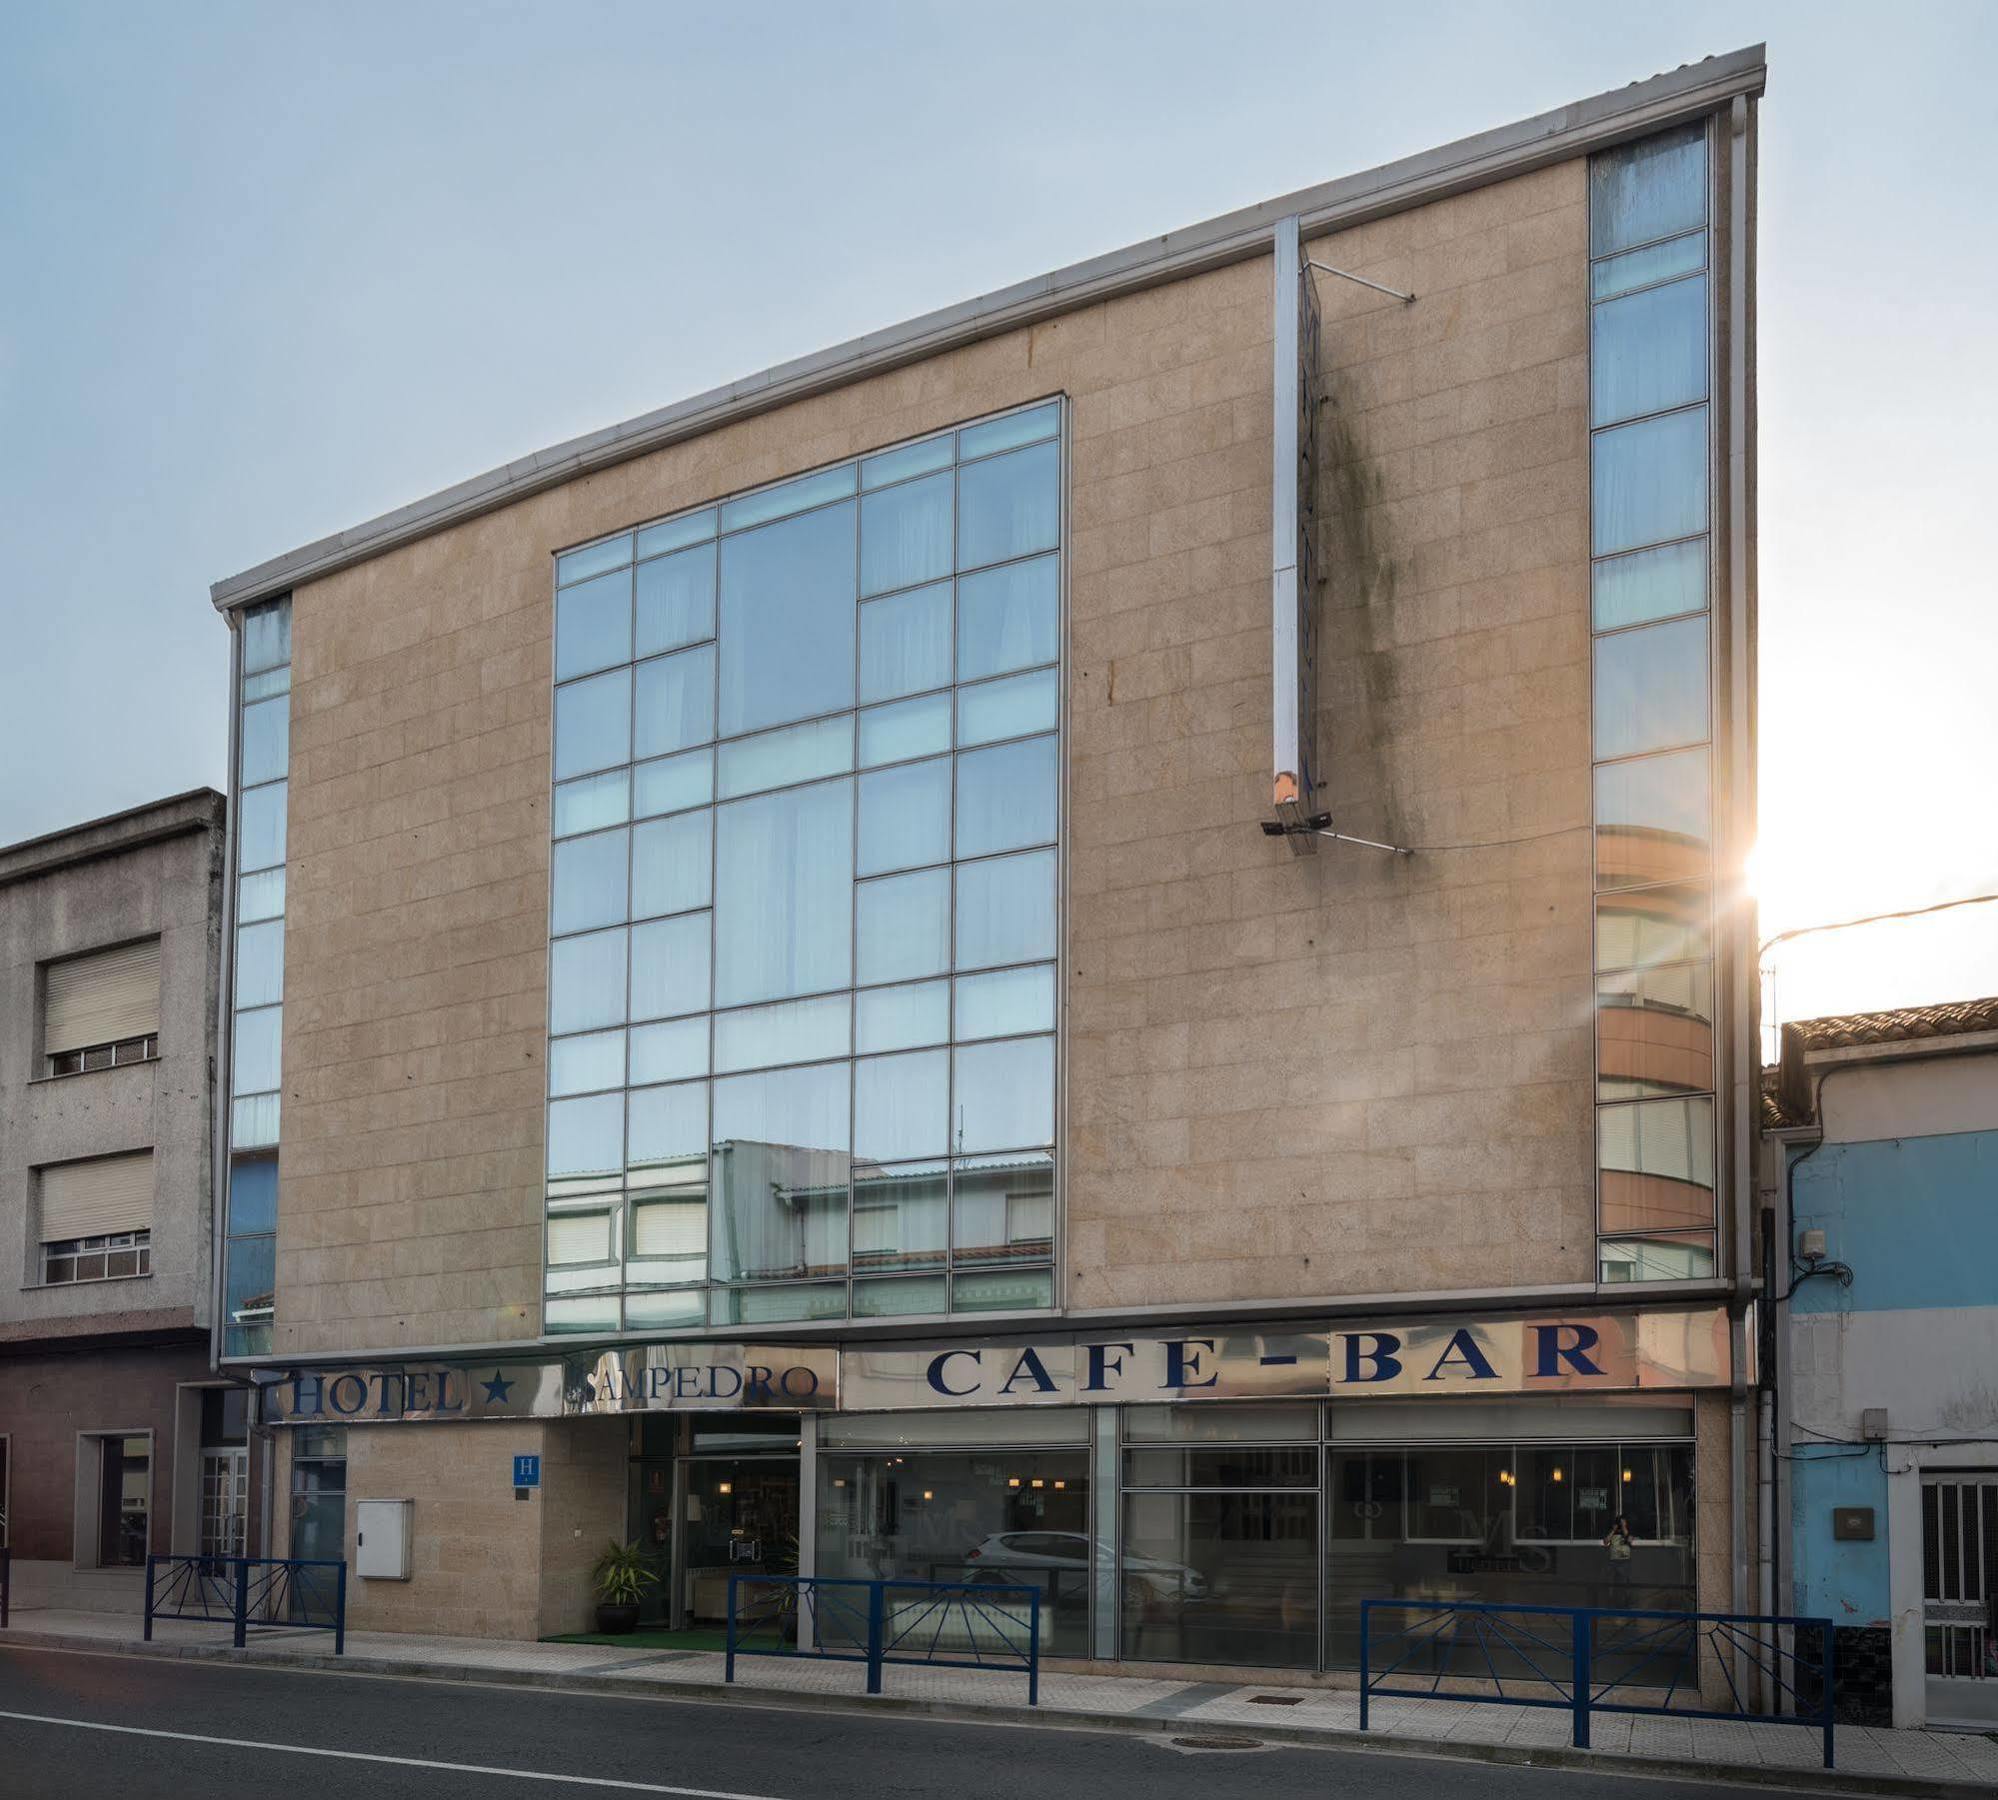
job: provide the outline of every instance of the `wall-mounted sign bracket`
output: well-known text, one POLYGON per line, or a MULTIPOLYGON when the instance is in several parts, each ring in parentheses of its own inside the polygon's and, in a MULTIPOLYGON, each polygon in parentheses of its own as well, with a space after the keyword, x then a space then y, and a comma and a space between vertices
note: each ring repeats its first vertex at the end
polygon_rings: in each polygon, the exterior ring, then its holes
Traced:
POLYGON ((1304 263, 1304 267, 1338 277, 1400 300, 1406 304, 1412 304, 1418 296, 1400 291, 1363 277, 1308 258, 1304 263))

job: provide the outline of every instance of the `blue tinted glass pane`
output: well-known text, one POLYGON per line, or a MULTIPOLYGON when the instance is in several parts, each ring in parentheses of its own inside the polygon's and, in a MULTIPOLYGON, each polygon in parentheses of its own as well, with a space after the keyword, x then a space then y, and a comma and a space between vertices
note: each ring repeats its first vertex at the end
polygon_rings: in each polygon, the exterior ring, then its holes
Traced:
POLYGON ((630 562, 632 551, 632 535, 628 532, 617 537, 571 551, 557 557, 557 579, 559 585, 567 585, 611 569, 622 567, 630 562))
POLYGON ((956 855, 974 857, 1053 841, 1055 834, 1058 764, 1056 738, 1048 735, 958 755, 957 760, 956 855))
POLYGON ((859 714, 859 762, 863 768, 948 751, 951 743, 951 696, 945 691, 865 711, 859 714))
POLYGON ((284 928, 280 919, 264 923, 243 925, 237 931, 237 955, 233 1004, 238 1007, 252 1007, 277 1003, 282 1000, 284 928))
POLYGON ((850 780, 838 780, 733 803, 717 810, 716 901, 717 1004, 734 1005, 824 991, 848 985, 852 969, 848 904, 853 865, 853 794, 850 780))
POLYGON ((707 906, 711 890, 711 813, 700 809, 641 824, 632 832, 632 917, 644 918, 707 906))
POLYGON ((637 668, 635 755, 642 759, 702 744, 714 735, 714 647, 710 645, 640 664, 637 668))
POLYGON ((708 1147, 708 1090, 704 1080, 636 1091, 629 1096, 629 1131, 628 1164, 633 1169, 651 1169, 670 1164, 704 1163, 708 1147))
POLYGON ((621 1023, 626 1015, 626 932, 615 930, 553 943, 550 949, 550 1033, 563 1033, 621 1023))
POLYGON ((723 743, 717 750, 716 783, 718 798, 727 799, 851 770, 854 727, 851 715, 841 715, 723 743))
POLYGON ((1707 751, 1704 747, 1605 765, 1595 770, 1595 799, 1597 887, 1604 890, 1708 876, 1712 852, 1707 751))
POLYGON ((276 1231, 278 1167, 275 1157, 239 1157, 231 1163, 229 1194, 228 1235, 242 1236, 276 1231))
POLYGON ((711 914, 702 910, 633 927, 631 950, 631 1017, 636 1020, 664 1017, 704 1010, 710 1003, 710 948, 711 914))
POLYGON ((895 449, 867 459, 860 464, 862 489, 872 489, 949 466, 953 459, 952 438, 945 436, 895 449))
POLYGON ((942 1043, 950 1036, 950 994, 946 982, 934 982, 861 991, 856 997, 856 1047, 863 1052, 879 1052, 942 1043))
POLYGON ((1043 965, 959 978, 956 983, 954 1036, 960 1041, 1050 1030, 1054 1029, 1055 987, 1053 965, 1043 965))
POLYGON ((1705 266, 1707 241, 1704 230, 1661 243, 1614 256, 1593 265, 1591 272, 1591 297, 1598 301, 1696 271, 1705 266))
POLYGON ((1052 556, 963 578, 957 583, 957 675, 962 682, 1054 662, 1058 653, 1059 615, 1059 559, 1052 556))
POLYGON ((235 1014, 234 1025, 232 1094, 239 1095, 264 1092, 278 1088, 281 1064, 282 1006, 274 1005, 235 1014))
POLYGON ((621 1174, 623 1165, 624 1096, 621 1092, 552 1102, 548 1108, 547 1137, 547 1173, 551 1178, 621 1174))
POLYGON ((944 687, 951 679, 951 587, 946 582, 934 586, 867 603, 860 610, 860 698, 864 703, 944 687))
POLYGON ((242 793, 239 798, 237 816, 239 867, 245 872, 279 865, 285 862, 288 783, 278 783, 242 793))
POLYGON ((857 874, 870 875, 947 861, 951 853, 951 765, 946 757, 873 771, 860 778, 857 874))
POLYGON ((619 570, 564 589, 558 594, 556 612, 555 678, 560 681, 628 661, 631 656, 631 577, 628 570, 619 570))
POLYGON ((558 842, 554 849, 550 931, 556 934, 579 932, 622 921, 627 915, 627 832, 620 830, 558 842))
POLYGON ((1705 125, 1694 124, 1591 157, 1589 173, 1590 253, 1595 257, 1700 227, 1706 219, 1705 125))
POLYGON ((1593 439, 1593 551, 1598 556, 1695 535, 1706 530, 1708 489, 1707 408, 1702 407, 1600 432, 1593 439))
POLYGON ((1593 627, 1600 632, 1706 608, 1709 543, 1704 536, 1596 562, 1593 571, 1593 627))
POLYGON ((704 748, 636 767, 636 816, 643 817, 707 804, 713 797, 713 750, 704 748))
POLYGON ((239 883, 237 917, 241 922, 280 918, 285 910, 285 872, 281 867, 256 874, 243 876, 239 883))
POLYGON ((630 711, 631 677, 629 671, 621 670, 556 689, 554 771, 558 781, 630 761, 630 711))
POLYGON ((958 434, 960 460, 968 460, 1054 436, 1059 427, 1060 409, 1058 401, 963 429, 958 434))
POLYGON ((282 696, 243 707, 241 717, 241 784, 246 787, 274 780, 287 774, 288 746, 289 696, 282 696))
POLYGON ((726 502, 721 509, 721 524, 723 532, 734 532, 750 526, 790 515, 855 492, 855 467, 850 464, 823 471, 726 502))
POLYGON ((952 1132, 952 1149, 964 1153, 1047 1145, 1053 1142, 1054 1106, 1054 1039, 1043 1036, 967 1046, 955 1050, 952 1132))
POLYGON ((246 704, 289 692, 291 687, 291 672, 288 666, 244 676, 241 699, 246 704))
POLYGON ((637 556, 642 559, 655 556, 712 538, 716 535, 716 509, 712 507, 641 528, 637 534, 637 556))
POLYGON ((555 787, 553 807, 553 833, 559 838, 627 821, 629 814, 630 771, 619 769, 599 775, 586 777, 555 787))
POLYGON ((1593 307, 1591 372, 1593 424, 1604 425, 1684 405, 1705 397, 1707 390, 1707 280, 1703 276, 1648 289, 1593 307))
POLYGON ((721 733, 727 736, 846 708, 853 704, 855 615, 854 506, 847 504, 725 539, 721 554, 721 733))
POLYGON ((634 1086, 655 1082, 673 1081, 707 1074, 709 1063, 709 1025, 705 1016, 634 1027, 630 1034, 630 1080, 634 1086))
POLYGON ((636 574, 636 655, 644 657, 707 639, 714 635, 716 550, 712 543, 639 564, 636 574))
POLYGON ((1604 760, 1700 742, 1709 734, 1708 617, 1697 616, 1598 638, 1595 643, 1594 729, 1596 759, 1604 760))
POLYGON ((840 994, 719 1013, 715 1018, 714 1065, 718 1074, 781 1064, 811 1062, 846 1056, 850 1049, 850 1004, 848 995, 840 994))
POLYGON ((957 695, 958 744, 964 747, 1053 729, 1057 721, 1059 693, 1056 670, 1046 669, 1028 674, 960 689, 957 695))
POLYGON ((946 1050, 931 1050, 896 1056, 861 1059, 854 1067, 854 1149, 857 1158, 876 1163, 943 1155, 949 1147, 949 1064, 946 1050))
POLYGON ((774 1148, 793 1146, 815 1150, 846 1150, 850 1138, 849 1103, 850 1063, 840 1062, 812 1067, 730 1077, 714 1081, 713 1137, 716 1144, 774 1148))
POLYGON ((893 982, 937 975, 948 969, 950 954, 950 874, 947 868, 865 882, 855 889, 856 976, 861 983, 893 982))
MULTIPOLYGON (((725 1078, 713 1083, 713 1125, 715 1172, 714 1272, 719 1278, 785 1279, 844 1272, 847 1263, 850 1065, 842 1063, 725 1078)), ((834 1302, 843 1310, 843 1291, 834 1302)))
POLYGON ((958 568, 971 569, 1054 548, 1059 540, 1059 444, 1051 442, 959 468, 958 568))
POLYGON ((1050 959, 1056 954, 1055 905, 1055 856, 1051 849, 963 865, 957 870, 956 965, 965 969, 1050 959))
POLYGON ((269 1317, 274 1303, 275 1239, 273 1235, 245 1235, 228 1244, 226 1255, 225 1306, 229 1323, 233 1326, 246 1319, 269 1317))
POLYGON ((286 599, 247 609, 243 623, 243 667, 246 675, 288 664, 291 659, 291 603, 286 599))
POLYGON ((625 1079, 625 1034, 621 1029, 551 1040, 548 1047, 549 1093, 555 1097, 589 1093, 622 1087, 625 1079))
POLYGON ((946 473, 869 494, 861 503, 861 594, 873 594, 933 581, 952 573, 952 478, 946 473))

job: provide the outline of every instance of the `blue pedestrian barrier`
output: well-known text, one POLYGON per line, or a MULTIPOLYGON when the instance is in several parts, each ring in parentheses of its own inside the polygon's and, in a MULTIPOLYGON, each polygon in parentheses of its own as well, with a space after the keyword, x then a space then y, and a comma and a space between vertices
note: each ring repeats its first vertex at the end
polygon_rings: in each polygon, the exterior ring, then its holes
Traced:
POLYGON ((894 1664, 1025 1673, 1029 1705, 1038 1705, 1041 1595, 1034 1587, 992 1582, 943 1583, 908 1580, 731 1575, 728 1584, 725 1681, 734 1682, 737 1656, 761 1655, 865 1663, 867 1694, 881 1694, 884 1666, 894 1664))
POLYGON ((1655 1715, 1801 1725, 1822 1731, 1823 1767, 1834 1768, 1834 1639, 1829 1618, 1397 1600, 1362 1601, 1360 1728, 1369 1730, 1371 1701, 1381 1698, 1427 1699, 1559 1709, 1573 1714, 1573 1745, 1588 1749, 1594 1714, 1655 1715), (1406 1614, 1397 1626, 1382 1616, 1406 1614))
POLYGON ((147 1558, 143 1639, 151 1642, 155 1618, 232 1623, 234 1647, 244 1648, 250 1624, 287 1629, 328 1629, 334 1633, 334 1654, 343 1655, 347 1566, 344 1561, 153 1554, 147 1558))

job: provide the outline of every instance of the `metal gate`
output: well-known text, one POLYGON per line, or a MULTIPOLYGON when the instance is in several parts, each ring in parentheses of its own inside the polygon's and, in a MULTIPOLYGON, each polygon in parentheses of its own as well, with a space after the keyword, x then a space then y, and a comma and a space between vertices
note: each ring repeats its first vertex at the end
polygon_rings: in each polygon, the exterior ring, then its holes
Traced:
POLYGON ((1925 1646, 1927 1719, 1932 1724, 1998 1725, 1998 1579, 1998 1472, 1986 1475, 1947 1474, 1925 1475, 1922 1482, 1925 1646))

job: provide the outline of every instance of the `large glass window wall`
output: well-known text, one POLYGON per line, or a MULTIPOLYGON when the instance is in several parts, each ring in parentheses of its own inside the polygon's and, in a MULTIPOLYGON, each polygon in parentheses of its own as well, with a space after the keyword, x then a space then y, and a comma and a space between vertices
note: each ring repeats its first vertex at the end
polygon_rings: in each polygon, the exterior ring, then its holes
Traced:
POLYGON ((1599 1276, 1606 1282, 1710 1277, 1716 1268, 1711 654, 1709 193, 1706 127, 1698 123, 1598 155, 1590 163, 1596 1017, 1599 1276))
POLYGON ((569 1332, 1044 1309, 1052 1305, 1060 807, 1061 403, 1051 401, 638 528, 556 559, 545 1329, 569 1332))
POLYGON ((1665 1398, 1642 1408, 1500 1404, 1478 1414, 1456 1407, 1435 1441, 1409 1441, 1402 1433, 1429 1429, 1416 1417, 1383 1431, 1367 1408, 1288 1403, 843 1416, 819 1421, 814 1540, 819 1575, 1024 1585, 1039 1593, 1044 1644, 1060 1655, 1091 1653, 1134 1661, 1304 1668, 1357 1666, 1363 1600, 1685 1610, 1697 1603, 1691 1410, 1665 1398), (1631 1540, 1629 1557, 1611 1554, 1619 1522, 1631 1540))
POLYGON ((223 1355, 240 1356, 268 1353, 274 1312, 277 1157, 280 1100, 291 664, 291 604, 288 596, 246 609, 241 625, 238 737, 234 816, 236 862, 235 881, 228 1184, 225 1205, 223 1292, 223 1355))

